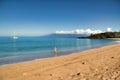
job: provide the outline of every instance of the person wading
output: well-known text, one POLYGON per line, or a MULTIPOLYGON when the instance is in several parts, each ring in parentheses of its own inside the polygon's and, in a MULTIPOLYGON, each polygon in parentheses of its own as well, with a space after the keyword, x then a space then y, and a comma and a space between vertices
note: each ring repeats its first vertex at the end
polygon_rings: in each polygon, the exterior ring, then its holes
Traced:
POLYGON ((54 56, 57 56, 57 48, 55 46, 54 51, 54 56))

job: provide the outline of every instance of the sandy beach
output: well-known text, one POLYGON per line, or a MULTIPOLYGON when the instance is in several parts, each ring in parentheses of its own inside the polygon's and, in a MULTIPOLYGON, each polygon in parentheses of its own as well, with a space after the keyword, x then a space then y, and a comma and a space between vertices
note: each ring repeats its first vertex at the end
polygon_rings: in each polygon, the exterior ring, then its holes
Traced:
POLYGON ((4 66, 0 66, 0 80, 120 80, 120 44, 115 44, 113 45, 105 46, 100 48, 88 50, 80 53, 72 54, 65 56, 50 58, 39 60, 39 59, 31 61, 18 63, 14 64, 12 64, 4 66))
POLYGON ((107 39, 114 40, 120 40, 120 38, 109 38, 107 39))

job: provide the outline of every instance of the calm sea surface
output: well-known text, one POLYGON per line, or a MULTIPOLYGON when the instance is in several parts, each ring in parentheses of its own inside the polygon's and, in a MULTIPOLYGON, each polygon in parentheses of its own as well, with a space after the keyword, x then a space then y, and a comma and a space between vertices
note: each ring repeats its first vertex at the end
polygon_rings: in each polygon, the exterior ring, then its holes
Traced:
POLYGON ((18 39, 14 40, 13 38, 9 37, 0 37, 0 65, 10 64, 13 63, 25 61, 41 58, 53 57, 53 50, 55 46, 57 49, 57 54, 58 56, 63 55, 65 55, 75 52, 83 51, 89 49, 99 47, 105 45, 116 43, 117 43, 116 41, 112 40, 93 39, 84 39, 68 38, 49 38, 33 37, 19 37, 18 39))

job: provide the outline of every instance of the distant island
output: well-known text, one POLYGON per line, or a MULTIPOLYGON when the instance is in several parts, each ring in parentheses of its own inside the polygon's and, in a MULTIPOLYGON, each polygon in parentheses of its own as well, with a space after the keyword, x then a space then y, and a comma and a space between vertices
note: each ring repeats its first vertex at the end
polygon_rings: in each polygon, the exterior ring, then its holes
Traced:
POLYGON ((77 37, 79 38, 83 38, 96 39, 100 39, 113 38, 120 38, 120 32, 103 32, 105 33, 93 34, 89 35, 91 36, 83 37, 77 37))

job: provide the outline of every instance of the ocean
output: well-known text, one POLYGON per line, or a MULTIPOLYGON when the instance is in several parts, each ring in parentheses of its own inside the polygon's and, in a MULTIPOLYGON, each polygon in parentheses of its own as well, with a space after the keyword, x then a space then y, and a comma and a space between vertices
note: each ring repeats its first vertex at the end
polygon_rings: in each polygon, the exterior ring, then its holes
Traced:
POLYGON ((54 49, 56 46, 57 50, 57 56, 66 55, 76 52, 79 52, 94 48, 99 47, 106 45, 117 43, 117 41, 112 40, 96 39, 85 39, 69 38, 50 38, 34 37, 19 37, 18 39, 14 39, 10 37, 0 37, 0 65, 4 65, 14 63, 26 61, 37 59, 45 58, 54 57, 54 49))

